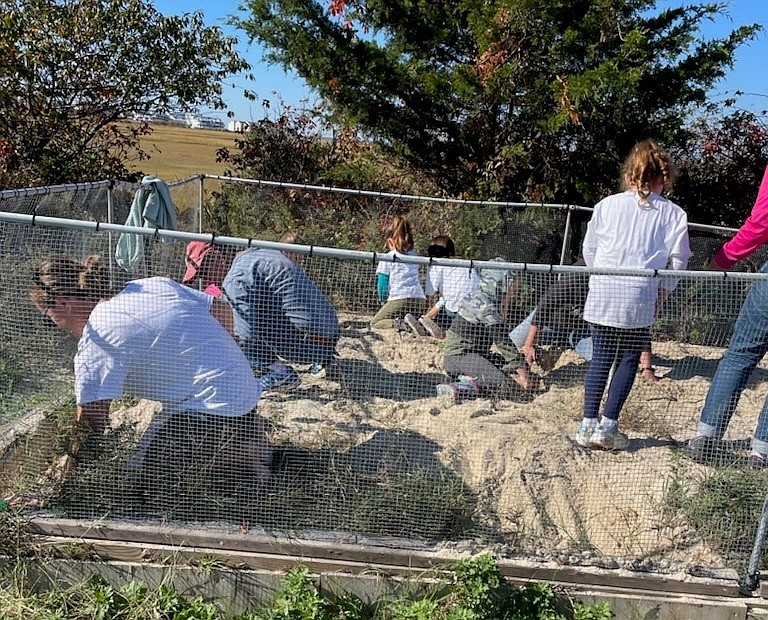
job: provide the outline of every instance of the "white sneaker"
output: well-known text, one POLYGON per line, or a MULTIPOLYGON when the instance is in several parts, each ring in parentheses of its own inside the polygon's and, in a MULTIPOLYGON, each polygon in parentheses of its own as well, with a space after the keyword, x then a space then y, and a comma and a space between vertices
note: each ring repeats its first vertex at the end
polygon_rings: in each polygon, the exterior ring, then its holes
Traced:
POLYGON ((452 402, 457 403, 479 396, 479 388, 475 381, 456 381, 458 382, 445 383, 437 385, 436 390, 437 395, 443 397, 448 397, 452 402))
POLYGON ((751 469, 760 470, 768 468, 768 455, 761 453, 753 451, 749 456, 747 460, 747 466, 751 469))
POLYGON ((319 362, 313 362, 309 368, 308 372, 312 376, 316 378, 323 378, 327 375, 327 370, 325 366, 319 362))
POLYGON ((590 440, 590 447, 613 451, 626 450, 629 445, 629 440, 627 435, 622 433, 616 427, 611 431, 605 431, 601 425, 598 425, 590 440))
POLYGON ((587 425, 583 420, 579 425, 575 438, 575 442, 580 446, 585 448, 591 446, 591 440, 596 430, 597 426, 596 424, 587 425))

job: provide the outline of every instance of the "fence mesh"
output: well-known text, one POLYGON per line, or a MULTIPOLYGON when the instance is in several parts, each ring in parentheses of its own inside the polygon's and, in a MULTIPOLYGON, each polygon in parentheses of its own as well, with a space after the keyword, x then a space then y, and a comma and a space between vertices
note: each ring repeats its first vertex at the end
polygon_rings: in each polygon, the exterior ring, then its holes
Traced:
MULTIPOLYGON (((733 273, 727 277, 685 273, 664 304, 651 331, 652 365, 661 382, 639 373, 618 422, 630 439, 627 451, 596 450, 577 444, 577 428, 583 412, 589 340, 579 315, 589 276, 586 270, 503 263, 500 268, 515 295, 506 311, 502 341, 489 339, 486 358, 505 376, 502 384, 475 383, 456 374, 450 340, 430 325, 371 327, 371 318, 380 310, 375 283, 381 255, 316 247, 279 245, 226 237, 215 241, 226 255, 254 246, 235 258, 243 277, 222 283, 235 309, 234 329, 242 348, 233 347, 201 298, 179 284, 185 273, 185 242, 200 237, 157 233, 144 237, 145 261, 129 274, 113 261, 121 230, 57 225, 43 215, 105 222, 106 189, 98 187, 42 195, 5 197, 0 215, 0 423, 3 429, 0 492, 68 517, 241 528, 267 535, 295 534, 324 541, 350 540, 402 548, 495 549, 498 553, 554 558, 561 562, 665 571, 676 566, 742 569, 753 543, 768 474, 748 468, 749 441, 768 390, 768 368, 763 360, 752 374, 725 437, 726 459, 713 465, 688 459, 682 443, 694 434, 709 385, 754 275, 733 273), (30 286, 41 263, 55 255, 81 261, 93 254, 102 256, 116 296, 101 306, 90 341, 105 337, 92 352, 77 337, 47 323, 45 315, 63 325, 60 313, 70 309, 30 300, 30 286), (300 266, 304 298, 317 300, 314 308, 328 325, 327 299, 335 310, 338 335, 334 358, 303 354, 318 349, 306 341, 285 345, 290 328, 268 294, 269 276, 263 278, 264 293, 238 290, 259 260, 238 263, 260 251, 278 261, 281 249, 301 255, 300 266), (74 374, 91 377, 90 393, 112 404, 105 434, 86 433, 75 421, 74 374), (528 334, 524 321, 538 303, 559 308, 542 314, 529 390, 520 385, 512 335, 528 334), (289 370, 273 373, 271 356, 247 345, 264 339, 289 370), (73 470, 62 476, 62 457, 78 447, 73 470), (263 320, 254 336, 243 303, 263 320), (164 278, 145 288, 130 283, 152 275, 164 278), (37 214, 36 222, 13 220, 7 213, 37 214)), ((431 266, 414 258, 423 283, 427 270, 440 266, 469 271, 468 261, 437 261, 431 266)), ((530 256, 499 251, 505 242, 502 230, 487 242, 488 258, 504 252, 517 261, 530 256)), ((709 231, 693 244, 697 259, 722 239, 709 231)), ((132 196, 126 190, 113 214, 119 223, 132 196)), ((548 260, 556 264, 562 248, 547 240, 548 260)), ((199 221, 190 215, 181 227, 195 232, 199 221)), ((450 320, 442 328, 464 333, 450 320)))

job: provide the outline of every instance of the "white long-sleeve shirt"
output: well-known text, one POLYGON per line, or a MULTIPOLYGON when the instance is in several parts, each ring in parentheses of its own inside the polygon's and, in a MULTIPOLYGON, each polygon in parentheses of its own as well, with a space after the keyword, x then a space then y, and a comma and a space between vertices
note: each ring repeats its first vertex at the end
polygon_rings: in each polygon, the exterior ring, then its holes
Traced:
POLYGON ((474 269, 441 265, 433 265, 428 268, 425 293, 428 297, 438 292, 445 301, 445 308, 452 313, 458 312, 461 301, 480 284, 480 277, 474 269))
MULTIPOLYGON (((378 274, 385 274, 389 276, 389 292, 387 301, 392 301, 402 299, 425 299, 425 294, 419 279, 419 266, 416 264, 399 262, 379 261, 376 272, 378 274)), ((386 254, 390 256, 394 255, 401 256, 403 255, 395 251, 391 251, 386 254)), ((415 257, 416 251, 411 251, 407 253, 415 257)))
MULTIPOLYGON (((640 207, 638 194, 634 191, 627 191, 606 197, 596 205, 583 242, 583 256, 587 266, 613 268, 685 269, 691 254, 689 243, 686 213, 679 206, 667 199, 654 193, 649 196, 649 207, 640 207)), ((659 282, 656 278, 594 275, 590 277, 589 291, 585 306, 584 319, 595 324, 628 329, 646 327, 653 325, 659 282)), ((662 284, 666 290, 673 290, 677 280, 667 279, 662 284)))

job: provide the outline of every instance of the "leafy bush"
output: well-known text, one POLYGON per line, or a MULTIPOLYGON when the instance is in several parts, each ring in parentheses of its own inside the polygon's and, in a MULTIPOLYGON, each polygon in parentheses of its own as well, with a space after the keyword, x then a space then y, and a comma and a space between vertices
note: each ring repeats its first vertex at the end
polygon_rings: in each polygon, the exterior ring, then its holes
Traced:
POLYGON ((688 211, 691 220, 698 223, 737 227, 741 225, 751 211, 768 159, 768 116, 743 110, 725 113, 718 104, 710 104, 704 108, 704 113, 688 127, 689 140, 684 148, 676 150, 673 155, 681 172, 680 177, 674 188, 672 198, 688 211))
POLYGON ((45 593, 30 593, 23 574, 17 574, 0 587, 0 604, 4 620, 15 620, 97 618, 122 618, 127 620, 145 618, 171 618, 179 620, 479 620, 501 618, 524 620, 608 620, 614 616, 606 604, 588 606, 576 603, 561 612, 557 610, 557 597, 549 584, 534 583, 516 589, 504 582, 494 559, 488 553, 456 563, 450 587, 446 592, 445 584, 393 601, 384 599, 368 604, 351 595, 328 598, 323 597, 305 567, 299 567, 289 572, 283 580, 281 588, 270 606, 252 613, 238 616, 224 613, 217 605, 198 596, 186 597, 165 582, 153 591, 135 580, 117 589, 97 575, 71 588, 45 593))

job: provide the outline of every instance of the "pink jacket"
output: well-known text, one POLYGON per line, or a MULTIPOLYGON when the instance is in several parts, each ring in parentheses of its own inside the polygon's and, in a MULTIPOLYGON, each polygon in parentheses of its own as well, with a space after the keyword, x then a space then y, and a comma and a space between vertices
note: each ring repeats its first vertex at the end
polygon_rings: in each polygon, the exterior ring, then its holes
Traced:
POLYGON ((768 241, 768 166, 766 168, 756 200, 750 215, 731 240, 724 244, 713 257, 714 262, 722 269, 728 269, 740 260, 745 259, 761 246, 768 241))

